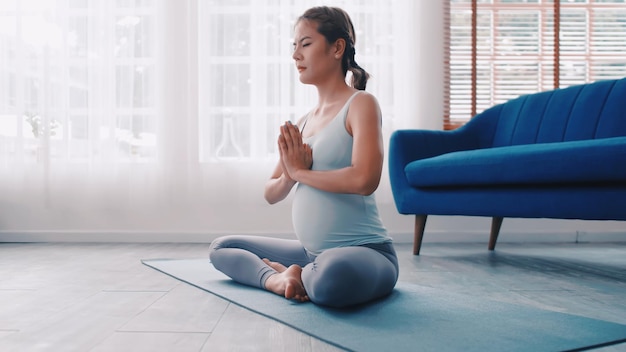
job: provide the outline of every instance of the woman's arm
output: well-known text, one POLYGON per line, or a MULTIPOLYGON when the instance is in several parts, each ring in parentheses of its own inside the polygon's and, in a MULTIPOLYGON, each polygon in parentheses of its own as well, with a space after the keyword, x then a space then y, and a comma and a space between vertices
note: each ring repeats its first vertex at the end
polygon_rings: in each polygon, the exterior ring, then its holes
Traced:
POLYGON ((353 137, 352 165, 342 169, 323 171, 313 171, 304 167, 297 155, 289 155, 289 148, 298 146, 297 138, 301 138, 297 129, 287 127, 283 135, 287 142, 278 144, 285 156, 284 161, 285 168, 291 179, 328 192, 368 195, 374 192, 378 187, 381 176, 384 156, 383 147, 382 129, 381 125, 382 121, 380 109, 377 100, 370 94, 362 93, 355 97, 350 106, 346 123, 346 127, 353 137))
POLYGON ((274 204, 286 198, 295 184, 296 182, 283 172, 282 162, 279 162, 276 167, 269 180, 266 182, 264 196, 266 200, 269 204, 274 204))
MULTIPOLYGON (((266 183, 265 187, 264 196, 266 200, 269 204, 274 204, 286 198, 293 187, 297 182, 290 177, 289 174, 283 171, 286 169, 282 151, 280 154, 280 159, 273 172, 270 178, 266 183)), ((309 156, 308 159, 308 167, 310 167, 312 163, 311 157, 312 153, 307 144, 307 147, 309 156)), ((279 152, 281 149, 281 140, 283 139, 282 132, 279 136, 279 152)), ((304 121, 304 117, 300 119, 299 125, 304 121)), ((294 126, 296 130, 299 135, 299 127, 294 126)))

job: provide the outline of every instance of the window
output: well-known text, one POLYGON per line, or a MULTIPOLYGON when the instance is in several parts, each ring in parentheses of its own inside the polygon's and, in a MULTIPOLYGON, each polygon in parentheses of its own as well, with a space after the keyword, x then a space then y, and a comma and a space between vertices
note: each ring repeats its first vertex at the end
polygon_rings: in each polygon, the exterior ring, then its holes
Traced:
POLYGON ((446 128, 453 128, 465 122, 473 115, 489 107, 524 94, 603 79, 626 77, 626 4, 624 0, 516 0, 451 0, 449 12, 449 64, 447 70, 448 81, 444 123, 446 128))
MULTIPOLYGON (((36 163, 43 154, 52 160, 81 163, 98 161, 115 162, 158 162, 159 152, 170 147, 162 145, 168 124, 159 93, 170 88, 163 86, 164 73, 178 68, 166 66, 162 55, 169 45, 160 38, 164 8, 163 2, 154 0, 89 1, 85 0, 1 0, 0 5, 0 130, 0 151, 5 159, 36 163)), ((267 0, 208 0, 192 2, 198 11, 184 15, 197 17, 187 32, 181 31, 195 51, 177 54, 175 61, 185 68, 196 58, 190 57, 197 53, 197 66, 184 74, 199 76, 190 82, 198 86, 189 88, 198 93, 197 116, 187 115, 178 118, 199 120, 185 122, 190 126, 197 126, 199 132, 193 136, 199 162, 239 161, 275 158, 277 128, 285 120, 296 120, 310 109, 315 100, 315 92, 299 83, 291 55, 294 20, 308 7, 318 5, 315 1, 267 0)), ((384 106, 385 118, 392 121, 394 112, 393 75, 392 8, 383 0, 364 0, 359 2, 339 1, 328 5, 344 7, 351 15, 357 29, 357 61, 373 75, 367 87, 384 106)))
MULTIPOLYGON (((318 5, 340 6, 350 13, 357 31, 356 61, 373 75, 366 88, 378 98, 384 115, 383 131, 387 137, 396 125, 396 116, 416 116, 407 109, 397 107, 398 77, 405 75, 407 64, 398 64, 399 50, 415 43, 402 29, 415 18, 405 7, 414 1, 399 0, 392 6, 384 0, 0 0, 0 195, 0 203, 6 205, 0 219, 2 231, 57 231, 61 233, 100 231, 147 231, 201 234, 213 231, 254 232, 262 228, 274 233, 291 232, 289 217, 274 219, 276 207, 268 209, 263 198, 263 186, 278 160, 276 146, 278 127, 286 120, 297 120, 316 104, 316 89, 300 84, 291 56, 294 20, 307 8, 318 5)), ((390 190, 383 185, 377 199, 393 207, 390 190)))
POLYGON ((91 162, 96 159, 109 162, 154 161, 156 153, 155 44, 155 14, 158 7, 149 1, 105 1, 93 3, 88 1, 17 1, 3 0, 0 9, 0 78, 0 149, 3 159, 21 162, 38 162, 44 154, 52 159, 74 162, 91 162))
MULTIPOLYGON (((278 125, 287 120, 296 121, 312 107, 316 98, 311 87, 304 87, 298 80, 291 56, 294 21, 307 7, 319 5, 319 2, 279 0, 261 2, 253 0, 213 0, 199 2, 199 101, 200 157, 201 162, 258 160, 277 157, 276 140, 278 125)), ((382 0, 358 1, 336 1, 328 5, 343 7, 350 15, 357 31, 356 51, 359 64, 372 73, 373 78, 368 84, 368 91, 373 92, 385 107, 385 118, 391 120, 393 116, 392 59, 392 7, 382 0)))

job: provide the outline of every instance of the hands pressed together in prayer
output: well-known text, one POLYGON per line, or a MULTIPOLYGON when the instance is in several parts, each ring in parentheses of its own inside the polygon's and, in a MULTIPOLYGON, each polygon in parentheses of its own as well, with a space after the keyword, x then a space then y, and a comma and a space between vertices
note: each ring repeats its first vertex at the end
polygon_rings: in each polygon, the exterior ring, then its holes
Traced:
POLYGON ((307 170, 311 168, 313 160, 312 159, 312 150, 309 145, 304 143, 301 133, 297 126, 288 121, 280 127, 280 134, 278 138, 278 143, 280 155, 280 160, 285 176, 293 180, 297 181, 295 176, 297 171, 303 169, 307 170))

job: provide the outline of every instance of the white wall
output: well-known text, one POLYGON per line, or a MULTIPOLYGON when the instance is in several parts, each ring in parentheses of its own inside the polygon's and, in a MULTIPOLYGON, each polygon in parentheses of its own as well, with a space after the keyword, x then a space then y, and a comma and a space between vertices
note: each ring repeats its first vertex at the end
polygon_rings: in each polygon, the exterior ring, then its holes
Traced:
POLYGON ((395 44, 394 49, 399 62, 394 79, 397 109, 404 118, 398 118, 398 122, 394 127, 398 129, 412 128, 440 130, 443 123, 443 93, 444 59, 443 6, 443 1, 434 0, 408 2, 405 7, 396 7, 395 11, 407 11, 415 16, 403 16, 399 13, 396 17, 407 21, 396 21, 394 31, 400 33, 409 33, 408 37, 412 37, 416 40, 402 41, 395 44))

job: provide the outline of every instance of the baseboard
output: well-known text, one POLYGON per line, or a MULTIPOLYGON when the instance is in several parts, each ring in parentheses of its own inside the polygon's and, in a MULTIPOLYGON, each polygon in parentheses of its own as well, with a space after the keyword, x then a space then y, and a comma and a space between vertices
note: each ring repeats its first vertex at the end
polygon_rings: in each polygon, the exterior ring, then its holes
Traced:
MULTIPOLYGON (((498 237, 498 243, 558 243, 614 242, 626 242, 626 231, 581 231, 543 232, 539 231, 521 232, 506 232, 502 231, 498 237)), ((466 232, 450 231, 428 231, 424 234, 423 243, 488 243, 489 235, 488 231, 470 231, 466 232)), ((395 241, 399 243, 413 243, 413 233, 397 233, 392 235, 395 241)))
MULTIPOLYGON (((38 231, 6 232, 0 231, 0 242, 57 242, 110 243, 208 243, 227 233, 174 232, 136 231, 38 231)), ((284 238, 295 238, 292 234, 272 234, 271 237, 284 238)), ((262 235, 259 233, 245 233, 252 235, 262 235)))
MULTIPOLYGON (((227 233, 174 232, 110 231, 0 231, 0 242, 86 242, 105 243, 109 242, 136 243, 209 243, 218 237, 227 233)), ((626 231, 573 231, 551 232, 532 231, 526 232, 503 232, 499 235, 498 243, 519 243, 550 242, 573 243, 596 242, 626 242, 626 231)), ((480 231, 469 231, 465 232, 451 231, 427 231, 422 243, 487 243, 489 238, 488 232, 480 231)), ((413 243, 413 233, 390 233, 396 243, 413 243)), ((237 233, 241 234, 267 236, 279 238, 296 238, 292 233, 237 233)))

